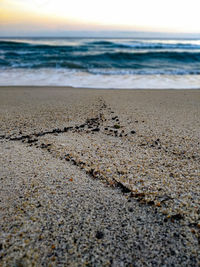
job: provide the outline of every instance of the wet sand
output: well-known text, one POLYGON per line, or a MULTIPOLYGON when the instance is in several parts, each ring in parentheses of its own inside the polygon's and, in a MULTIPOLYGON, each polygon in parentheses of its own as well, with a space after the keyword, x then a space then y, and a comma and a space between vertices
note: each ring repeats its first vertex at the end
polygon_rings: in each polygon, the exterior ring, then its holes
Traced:
POLYGON ((0 172, 1 186, 0 219, 1 230, 0 245, 0 263, 4 266, 163 266, 198 266, 200 262, 200 205, 200 90, 100 90, 47 87, 0 87, 0 172))

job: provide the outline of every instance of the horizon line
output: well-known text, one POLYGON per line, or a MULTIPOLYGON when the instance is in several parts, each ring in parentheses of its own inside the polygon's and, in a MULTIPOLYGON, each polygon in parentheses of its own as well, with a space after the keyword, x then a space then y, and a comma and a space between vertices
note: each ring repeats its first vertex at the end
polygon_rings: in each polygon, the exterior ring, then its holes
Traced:
POLYGON ((58 32, 52 31, 43 31, 39 32, 31 33, 25 31, 20 33, 20 32, 11 33, 5 34, 7 33, 0 34, 0 38, 21 38, 25 37, 34 38, 68 38, 159 38, 176 38, 178 39, 183 38, 200 39, 200 33, 177 32, 177 33, 173 32, 151 31, 145 31, 113 30, 69 30, 67 31, 62 31, 58 32))

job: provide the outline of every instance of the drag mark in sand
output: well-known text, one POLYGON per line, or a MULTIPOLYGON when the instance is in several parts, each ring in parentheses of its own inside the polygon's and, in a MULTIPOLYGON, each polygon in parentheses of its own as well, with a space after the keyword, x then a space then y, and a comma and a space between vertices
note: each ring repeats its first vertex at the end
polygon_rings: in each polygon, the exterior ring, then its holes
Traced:
MULTIPOLYGON (((111 186, 120 188, 123 193, 127 194, 126 197, 134 197, 141 203, 155 206, 159 210, 166 215, 166 220, 179 221, 195 228, 195 233, 199 239, 199 228, 200 222, 198 204, 199 199, 198 186, 199 186, 198 173, 190 173, 190 169, 188 163, 192 165, 192 169, 198 169, 199 156, 193 154, 189 151, 181 151, 177 148, 173 146, 168 146, 159 138, 151 138, 140 135, 137 130, 125 127, 120 119, 102 98, 98 98, 98 115, 92 118, 88 118, 84 123, 73 127, 55 128, 51 130, 42 132, 34 133, 30 135, 12 136, 4 136, 0 137, 12 141, 20 141, 30 146, 34 145, 37 148, 45 149, 54 157, 70 162, 85 172, 93 178, 101 180, 111 186), (189 180, 186 184, 183 179, 189 174, 194 186, 190 187, 189 180)), ((137 119, 135 123, 139 123, 137 119)))

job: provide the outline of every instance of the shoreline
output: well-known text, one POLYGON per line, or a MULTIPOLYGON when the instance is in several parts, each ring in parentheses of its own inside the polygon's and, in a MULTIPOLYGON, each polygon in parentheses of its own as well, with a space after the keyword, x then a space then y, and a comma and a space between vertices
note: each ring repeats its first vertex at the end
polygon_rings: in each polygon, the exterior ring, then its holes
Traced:
POLYGON ((126 89, 120 88, 98 88, 82 87, 64 86, 57 86, 52 85, 48 86, 38 85, 31 85, 33 86, 27 85, 14 85, 8 86, 10 85, 3 86, 5 85, 0 85, 0 89, 7 88, 7 89, 18 88, 27 88, 25 89, 37 88, 56 89, 69 89, 88 90, 92 90, 110 91, 150 91, 148 92, 155 91, 192 91, 196 91, 200 90, 200 86, 199 88, 195 88, 189 89, 190 88, 180 89, 175 88, 161 89, 153 89, 155 88, 150 89, 146 88, 146 89, 129 88, 131 89, 125 88, 126 89))

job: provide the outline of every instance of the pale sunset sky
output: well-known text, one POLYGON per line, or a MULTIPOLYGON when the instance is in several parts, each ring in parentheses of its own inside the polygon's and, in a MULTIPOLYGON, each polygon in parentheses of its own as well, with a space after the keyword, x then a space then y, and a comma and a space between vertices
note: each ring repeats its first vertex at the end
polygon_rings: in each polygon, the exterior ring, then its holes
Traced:
POLYGON ((200 18, 199 14, 200 6, 200 0, 0 0, 0 36, 38 35, 47 34, 53 36, 60 33, 70 31, 134 31, 157 32, 185 33, 200 34, 200 18))

